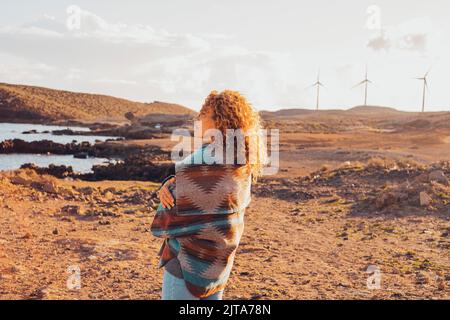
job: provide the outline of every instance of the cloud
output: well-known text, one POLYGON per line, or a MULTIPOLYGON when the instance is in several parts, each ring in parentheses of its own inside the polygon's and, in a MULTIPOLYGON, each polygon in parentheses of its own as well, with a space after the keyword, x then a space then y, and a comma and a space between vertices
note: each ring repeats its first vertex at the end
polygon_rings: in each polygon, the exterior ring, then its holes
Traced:
POLYGON ((162 47, 181 47, 198 48, 203 49, 208 46, 208 42, 200 37, 195 36, 191 34, 178 34, 169 32, 166 30, 157 30, 148 25, 117 23, 110 23, 96 14, 82 9, 76 6, 71 6, 68 11, 69 15, 66 21, 66 26, 69 32, 73 37, 86 38, 93 38, 98 40, 116 43, 121 43, 150 44, 162 47))
POLYGON ((393 26, 387 26, 376 32, 372 36, 367 43, 367 47, 375 51, 383 51, 388 52, 392 50, 397 50, 413 52, 422 54, 426 54, 430 48, 430 43, 432 36, 436 34, 436 29, 429 18, 418 18, 393 26))
POLYGON ((69 15, 65 23, 57 21, 54 16, 44 15, 39 19, 31 23, 28 23, 18 27, 8 26, 0 26, 0 35, 7 36, 5 35, 19 36, 23 35, 42 36, 64 37, 73 41, 77 39, 93 39, 106 42, 134 44, 149 44, 162 47, 182 47, 199 48, 203 49, 208 47, 208 41, 205 38, 222 40, 226 36, 206 34, 204 38, 187 33, 183 34, 172 33, 163 29, 157 30, 148 25, 139 25, 141 24, 130 25, 122 23, 110 23, 94 13, 80 9, 76 13, 78 18, 74 21, 74 16, 69 15))
POLYGON ((3 67, 0 81, 12 79, 12 74, 19 68, 22 82, 40 79, 43 86, 51 86, 56 84, 61 88, 78 91, 89 90, 137 100, 162 100, 178 102, 198 108, 206 95, 212 90, 230 88, 242 91, 249 96, 255 104, 276 104, 282 101, 288 101, 288 87, 295 90, 297 78, 291 71, 291 57, 275 52, 265 52, 253 51, 235 44, 233 35, 175 33, 162 29, 158 30, 148 25, 117 23, 111 23, 96 14, 81 9, 69 12, 69 20, 62 22, 53 17, 45 16, 33 22, 17 27, 6 26, 0 27, 0 54, 21 58, 11 67, 3 67), (46 72, 36 68, 40 65, 52 68, 52 72, 46 72), (70 19, 76 11, 78 20, 70 19))
POLYGON ((25 81, 33 82, 39 80, 45 79, 46 76, 55 72, 55 68, 49 65, 43 63, 37 62, 33 62, 14 56, 0 53, 0 81, 12 82, 13 83, 25 81))
POLYGON ((392 46, 392 42, 390 38, 386 36, 385 32, 384 31, 380 31, 380 35, 373 37, 368 41, 367 46, 372 49, 376 51, 385 50, 385 51, 389 51, 390 50, 392 46))
POLYGON ((135 81, 125 80, 121 79, 117 79, 99 78, 101 79, 96 79, 92 81, 94 82, 104 84, 111 84, 128 85, 135 85, 139 84, 135 81))
POLYGON ((59 37, 63 35, 53 30, 44 29, 36 26, 13 27, 9 26, 8 26, 3 26, 5 27, 0 27, 0 35, 19 36, 26 36, 49 37, 59 37))

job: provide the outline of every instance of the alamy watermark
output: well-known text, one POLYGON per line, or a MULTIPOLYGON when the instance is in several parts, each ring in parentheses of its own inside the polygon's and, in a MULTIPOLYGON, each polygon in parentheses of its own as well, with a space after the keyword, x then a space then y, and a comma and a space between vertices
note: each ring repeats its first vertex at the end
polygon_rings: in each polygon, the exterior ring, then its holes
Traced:
POLYGON ((69 275, 66 282, 66 285, 69 290, 80 290, 81 288, 81 270, 79 266, 80 265, 71 265, 67 268, 67 272, 69 275))
POLYGON ((366 282, 367 288, 371 290, 377 290, 381 288, 381 271, 379 267, 375 265, 369 265, 366 270, 366 271, 369 275, 366 282))
POLYGON ((76 30, 80 30, 81 26, 81 21, 82 9, 79 7, 75 5, 70 5, 72 6, 67 7, 66 12, 68 15, 66 21, 66 25, 67 29, 71 31, 76 30))
POLYGON ((195 150, 197 150, 202 147, 204 139, 212 141, 206 147, 203 153, 195 153, 191 160, 193 164, 234 164, 239 165, 250 164, 263 164, 263 175, 273 175, 277 173, 279 169, 279 129, 260 129, 259 132, 246 132, 241 129, 227 129, 224 138, 224 133, 218 129, 208 129, 202 137, 201 130, 201 121, 195 121, 194 128, 194 137, 191 136, 191 132, 187 129, 175 129, 172 133, 171 140, 179 142, 172 148, 171 157, 172 162, 178 162, 182 161, 195 150))
POLYGON ((381 19, 381 8, 377 5, 370 5, 366 10, 367 17, 366 21, 365 26, 368 30, 381 30, 382 26, 381 19))

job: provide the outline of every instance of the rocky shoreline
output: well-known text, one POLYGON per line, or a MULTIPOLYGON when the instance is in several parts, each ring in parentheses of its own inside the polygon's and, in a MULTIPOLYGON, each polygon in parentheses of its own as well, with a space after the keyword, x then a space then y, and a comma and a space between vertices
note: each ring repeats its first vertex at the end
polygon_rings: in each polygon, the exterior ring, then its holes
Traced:
POLYGON ((165 158, 168 154, 167 152, 163 152, 157 146, 146 146, 145 148, 133 145, 120 144, 109 141, 102 143, 91 144, 87 142, 75 143, 76 142, 64 144, 58 143, 48 140, 35 141, 29 142, 19 139, 18 139, 0 141, 0 154, 10 154, 14 153, 25 154, 44 154, 67 155, 73 155, 81 157, 84 155, 90 157, 123 158, 130 154, 138 153, 144 149, 148 153, 153 153, 156 157, 165 158))
POLYGON ((112 159, 116 161, 107 165, 99 165, 93 166, 91 173, 82 174, 74 172, 73 167, 63 165, 59 166, 53 165, 43 168, 38 167, 30 163, 22 165, 22 168, 32 169, 38 173, 51 175, 60 178, 71 177, 89 181, 110 180, 128 180, 151 181, 161 181, 164 177, 173 172, 173 165, 169 162, 170 153, 156 146, 140 146, 109 142, 91 144, 87 142, 62 144, 46 140, 40 141, 28 142, 19 139, 0 141, 0 154, 10 154, 14 153, 31 154, 41 154, 72 155, 77 158, 98 157, 112 159))

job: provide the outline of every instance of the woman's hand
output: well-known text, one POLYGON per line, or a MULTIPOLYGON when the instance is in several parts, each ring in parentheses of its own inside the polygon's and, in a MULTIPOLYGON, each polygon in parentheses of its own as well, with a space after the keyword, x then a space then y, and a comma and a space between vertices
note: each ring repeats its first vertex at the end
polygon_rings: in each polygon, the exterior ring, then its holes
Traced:
POLYGON ((171 193, 168 188, 171 184, 175 182, 175 177, 173 177, 165 182, 158 192, 158 196, 163 207, 164 208, 172 208, 174 205, 174 199, 171 193))

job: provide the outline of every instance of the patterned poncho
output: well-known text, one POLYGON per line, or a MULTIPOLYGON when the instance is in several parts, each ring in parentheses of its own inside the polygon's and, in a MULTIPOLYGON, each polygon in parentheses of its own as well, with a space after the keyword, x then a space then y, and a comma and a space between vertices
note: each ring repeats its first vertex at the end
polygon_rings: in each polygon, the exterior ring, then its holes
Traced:
POLYGON ((173 258, 178 259, 187 288, 195 296, 201 298, 207 297, 223 289, 229 277, 238 245, 244 228, 244 212, 250 201, 251 180, 249 174, 243 174, 240 166, 228 165, 189 164, 184 163, 176 165, 175 207, 169 209, 165 209, 159 206, 151 228, 152 235, 166 239, 160 251, 160 268, 173 258), (171 244, 175 242, 176 246, 171 244))

